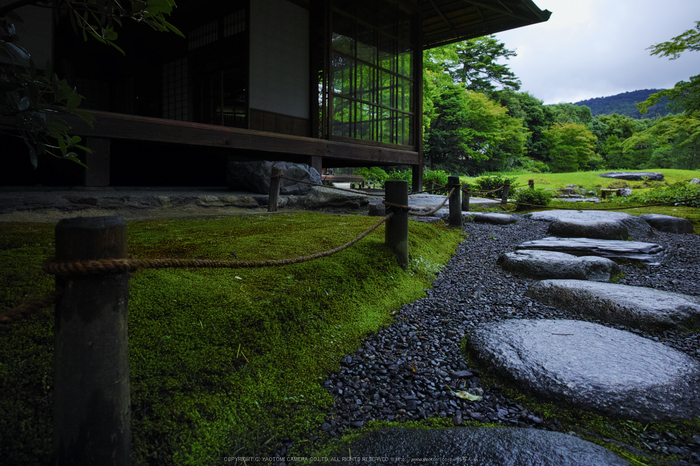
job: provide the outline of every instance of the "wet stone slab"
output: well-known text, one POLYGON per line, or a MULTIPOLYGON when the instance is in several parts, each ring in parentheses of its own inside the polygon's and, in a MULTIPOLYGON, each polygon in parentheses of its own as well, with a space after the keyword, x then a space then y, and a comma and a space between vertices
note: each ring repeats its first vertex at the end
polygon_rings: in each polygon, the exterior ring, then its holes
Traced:
POLYGON ((686 354, 661 344, 630 333, 587 322, 564 320, 527 320, 523 319, 484 324, 475 328, 467 338, 468 348, 482 363, 516 382, 525 390, 545 400, 562 402, 567 405, 624 419, 637 420, 641 422, 691 419, 700 414, 700 363, 686 354))
POLYGON ((613 260, 595 256, 589 256, 579 257, 569 254, 558 252, 525 249, 503 254, 497 259, 497 264, 507 271, 534 278, 545 279, 560 279, 591 280, 603 282, 609 282, 614 274, 621 272, 618 266, 613 260))
POLYGON ((541 250, 561 252, 577 256, 596 256, 603 257, 618 261, 623 260, 637 261, 647 265, 660 265, 663 255, 663 247, 658 244, 634 241, 611 240, 584 238, 569 238, 547 237, 542 239, 525 242, 517 246, 515 250, 541 250))
POLYGON ((525 295, 543 303, 576 314, 584 314, 611 323, 619 323, 641 329, 675 328, 681 330, 689 328, 700 329, 700 298, 686 295, 648 288, 606 283, 595 283, 579 280, 545 280, 531 285, 525 295))
POLYGON ((693 225, 689 220, 677 217, 657 214, 646 214, 639 217, 648 223, 652 227, 657 230, 667 232, 681 234, 692 233, 694 232, 693 225))
POLYGON ((471 464, 483 466, 528 466, 532 465, 549 466, 583 466, 598 465, 602 466, 625 465, 630 464, 605 448, 567 434, 534 429, 466 427, 467 428, 434 429, 391 428, 372 431, 328 456, 339 459, 346 458, 346 463, 363 464, 406 464, 431 458, 430 464, 471 464), (403 457, 405 461, 396 461, 403 457))
POLYGON ((570 237, 584 237, 604 239, 627 239, 628 235, 635 239, 645 239, 652 234, 652 229, 647 222, 637 217, 625 213, 613 211, 587 210, 578 211, 574 210, 551 210, 553 211, 534 212, 525 215, 535 220, 554 222, 550 227, 549 234, 553 236, 570 237))
POLYGON ((496 213, 476 213, 474 214, 470 214, 469 219, 474 222, 478 223, 482 223, 500 225, 512 224, 517 223, 517 217, 513 215, 508 214, 496 213))

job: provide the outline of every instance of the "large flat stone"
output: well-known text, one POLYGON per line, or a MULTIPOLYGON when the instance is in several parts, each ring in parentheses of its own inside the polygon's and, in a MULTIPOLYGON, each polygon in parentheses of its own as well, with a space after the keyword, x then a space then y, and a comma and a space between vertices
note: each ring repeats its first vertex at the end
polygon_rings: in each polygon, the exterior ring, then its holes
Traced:
POLYGON ((525 249, 503 254, 498 258, 497 263, 505 270, 534 278, 545 279, 560 279, 591 280, 605 282, 609 282, 613 275, 618 274, 620 270, 616 263, 606 258, 591 256, 578 257, 574 255, 551 251, 529 250, 525 249))
POLYGON ((645 239, 651 235, 652 229, 646 222, 639 218, 622 212, 594 210, 552 210, 546 211, 529 213, 525 215, 535 220, 539 220, 563 223, 556 226, 550 225, 554 230, 550 234, 554 236, 577 237, 585 237, 605 239, 621 239, 615 235, 627 233, 634 239, 645 239), (574 235, 577 224, 582 233, 578 236, 574 235), (606 231, 597 235, 593 232, 597 229, 606 231), (564 233, 565 226, 571 233, 564 233))
POLYGON ((693 224, 687 219, 671 216, 656 214, 646 214, 639 217, 639 218, 644 220, 653 228, 660 231, 680 234, 693 233, 693 224))
POLYGON ((587 322, 567 320, 513 320, 485 324, 474 329, 467 339, 468 348, 487 366, 518 383, 523 389, 546 400, 557 401, 572 406, 624 419, 637 420, 641 422, 692 419, 700 414, 700 363, 686 354, 661 344, 630 333, 587 322))
POLYGON ((304 201, 304 206, 309 209, 336 208, 351 208, 358 209, 369 204, 369 197, 361 192, 354 192, 342 191, 320 186, 313 186, 304 201))
POLYGON ((657 172, 608 172, 597 175, 600 177, 603 177, 617 179, 640 181, 646 178, 650 180, 661 181, 664 179, 664 174, 657 172))
POLYGON ((700 329, 700 298, 648 288, 606 283, 595 283, 579 280, 545 280, 531 285, 525 295, 543 303, 576 314, 585 314, 610 323, 619 323, 641 329, 676 328, 682 330, 689 328, 700 329))
POLYGON ((513 215, 509 214, 497 213, 474 213, 469 216, 473 222, 479 223, 483 223, 500 225, 504 225, 517 223, 517 217, 513 215))
POLYGON ((378 464, 407 464, 434 457, 428 464, 471 464, 483 466, 555 466, 626 465, 630 463, 602 447, 567 434, 534 429, 465 427, 446 429, 388 428, 370 432, 330 455, 343 463, 378 464))
POLYGON ((631 241, 597 239, 583 238, 569 238, 547 237, 542 239, 526 242, 516 246, 516 250, 531 249, 554 251, 580 256, 598 256, 616 260, 633 260, 649 265, 659 265, 663 255, 663 247, 654 243, 631 241))
POLYGON ((577 237, 601 239, 626 240, 629 236, 628 230, 624 224, 620 221, 610 220, 587 220, 572 219, 568 220, 558 220, 551 222, 546 233, 552 236, 571 238, 579 238, 577 237))

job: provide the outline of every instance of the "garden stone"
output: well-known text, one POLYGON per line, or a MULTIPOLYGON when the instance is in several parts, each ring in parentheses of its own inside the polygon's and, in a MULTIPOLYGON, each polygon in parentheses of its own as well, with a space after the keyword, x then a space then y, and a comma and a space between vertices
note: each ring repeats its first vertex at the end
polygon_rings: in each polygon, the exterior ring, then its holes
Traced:
POLYGON ((412 459, 435 458, 442 461, 433 461, 434 464, 475 464, 483 466, 527 466, 531 465, 552 466, 627 465, 629 463, 603 447, 567 434, 534 429, 516 428, 465 427, 441 429, 387 428, 372 431, 345 445, 328 457, 346 458, 345 464, 362 460, 361 464, 386 464, 386 458, 406 458, 405 464, 412 459))
POLYGON ((356 193, 345 191, 341 191, 330 188, 319 186, 314 186, 304 200, 304 206, 308 209, 337 208, 347 208, 358 209, 369 204, 369 197, 360 192, 356 193))
POLYGON ((700 185, 700 180, 699 178, 695 178, 691 180, 690 179, 689 183, 692 184, 700 185))
POLYGON ((620 221, 607 219, 595 220, 587 220, 569 219, 567 220, 557 220, 551 223, 548 228, 547 234, 558 237, 575 238, 583 238, 606 239, 624 240, 628 238, 629 234, 627 229, 620 221))
POLYGON ((590 256, 579 257, 572 255, 558 252, 534 250, 519 250, 501 255, 497 260, 497 264, 507 271, 534 278, 543 279, 561 279, 590 280, 604 282, 609 282, 612 276, 618 274, 620 270, 617 264, 611 260, 602 257, 590 256))
POLYGON ((656 181, 663 181, 664 177, 663 173, 653 172, 608 172, 597 175, 600 177, 637 181, 641 181, 645 178, 656 181))
POLYGON ((648 265, 659 265, 663 257, 663 246, 653 243, 630 241, 581 238, 569 238, 547 237, 542 239, 525 242, 517 246, 515 250, 529 249, 553 251, 561 252, 578 256, 598 256, 616 260, 632 260, 648 265))
POLYGON ((652 227, 657 230, 672 233, 677 233, 681 234, 686 233, 692 233, 694 232, 692 223, 686 219, 677 217, 657 214, 646 214, 639 217, 647 222, 652 227))
POLYGON ((548 401, 557 401, 567 405, 616 417, 644 422, 660 422, 678 419, 693 419, 700 414, 700 362, 682 352, 657 342, 623 331, 588 322, 565 320, 543 320, 511 319, 481 325, 472 330, 467 339, 468 348, 484 365, 513 380, 525 390, 548 401))
POLYGON ((673 328, 684 331, 688 328, 700 329, 700 297, 691 296, 649 288, 607 283, 595 283, 579 280, 545 280, 534 284, 527 290, 526 295, 545 304, 573 314, 583 314, 606 322, 623 324, 640 329, 653 330, 660 328, 673 328))
MULTIPOLYGON (((285 177, 319 185, 323 183, 317 170, 308 165, 288 162, 254 161, 249 162, 229 161, 227 169, 227 183, 230 190, 239 191, 246 191, 263 194, 269 194, 272 167, 281 169, 285 177)), ((283 178, 281 182, 280 194, 304 195, 310 192, 313 186, 283 178)))
POLYGON ((380 216, 382 217, 386 215, 386 210, 385 206, 380 199, 373 199, 369 201, 369 205, 368 216, 380 216))
POLYGON ((500 225, 512 224, 517 223, 517 219, 514 215, 498 213, 477 213, 475 214, 470 214, 468 218, 471 218, 472 222, 500 225))
POLYGON ((620 212, 593 210, 584 210, 580 211, 572 210, 551 210, 553 211, 534 212, 525 215, 535 220, 554 221, 603 222, 610 225, 616 223, 624 226, 627 230, 629 235, 634 239, 641 239, 646 238, 652 235, 652 228, 644 221, 632 215, 620 212))

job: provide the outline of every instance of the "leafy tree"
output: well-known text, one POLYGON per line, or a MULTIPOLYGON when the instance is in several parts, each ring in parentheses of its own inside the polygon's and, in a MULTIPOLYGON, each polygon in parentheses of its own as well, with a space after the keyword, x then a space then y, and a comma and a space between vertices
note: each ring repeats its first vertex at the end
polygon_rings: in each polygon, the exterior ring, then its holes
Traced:
POLYGON ((450 85, 435 101, 437 116, 433 121, 429 130, 426 134, 426 153, 433 167, 438 167, 452 173, 462 173, 477 174, 485 171, 506 169, 517 164, 524 153, 527 133, 521 120, 508 115, 506 108, 490 100, 483 94, 466 90, 460 85, 450 85))
POLYGON ((641 151, 645 158, 637 157, 638 161, 643 164, 643 168, 670 168, 694 170, 700 168, 700 120, 684 114, 665 117, 659 120, 656 124, 645 131, 636 134, 626 140, 623 144, 623 151, 637 153, 641 151))
MULTIPOLYGON (((700 75, 690 77, 690 81, 681 81, 676 84, 673 89, 665 90, 653 94, 643 102, 638 104, 641 113, 646 113, 649 107, 667 98, 676 109, 681 109, 692 116, 700 116, 700 75)), ((679 58, 681 54, 686 51, 700 51, 700 21, 697 21, 695 27, 682 33, 682 34, 673 38, 669 41, 656 44, 650 47, 651 55, 656 55, 662 57, 668 57, 672 60, 679 58)))
POLYGON ((73 29, 87 40, 89 36, 122 52, 116 43, 118 36, 117 28, 122 27, 124 21, 133 21, 146 24, 157 31, 171 31, 183 35, 165 19, 175 6, 174 0, 34 0, 15 0, 0 7, 0 56, 6 63, 0 61, 0 130, 5 134, 23 139, 27 147, 32 165, 37 168, 39 157, 48 154, 80 163, 75 149, 88 150, 80 145, 81 137, 69 135, 70 127, 60 116, 74 114, 90 122, 90 115, 77 109, 83 99, 76 89, 54 73, 51 63, 47 63, 44 70, 38 70, 27 50, 17 44, 19 38, 16 25, 22 23, 22 18, 14 11, 20 7, 32 4, 55 8, 70 19, 73 29), (9 126, 11 131, 1 130, 9 126))
POLYGON ((544 132, 549 145, 549 165, 552 170, 556 172, 572 172, 590 167, 591 163, 595 161, 593 157, 597 139, 590 130, 583 125, 574 123, 561 124, 556 122, 552 127, 544 132))
POLYGON ((502 105, 508 107, 508 113, 513 117, 522 119, 529 132, 526 144, 526 151, 528 155, 540 161, 545 160, 547 153, 547 142, 544 136, 544 131, 554 124, 554 113, 550 106, 545 106, 542 101, 538 99, 526 92, 516 92, 510 89, 504 89, 493 94, 496 100, 502 105))
POLYGON ((463 83, 467 89, 480 92, 490 92, 495 90, 497 86, 518 90, 521 83, 507 65, 498 63, 499 58, 509 59, 517 54, 513 51, 506 49, 505 45, 497 40, 493 34, 431 49, 424 52, 424 63, 435 72, 441 69, 451 77, 454 83, 463 83))

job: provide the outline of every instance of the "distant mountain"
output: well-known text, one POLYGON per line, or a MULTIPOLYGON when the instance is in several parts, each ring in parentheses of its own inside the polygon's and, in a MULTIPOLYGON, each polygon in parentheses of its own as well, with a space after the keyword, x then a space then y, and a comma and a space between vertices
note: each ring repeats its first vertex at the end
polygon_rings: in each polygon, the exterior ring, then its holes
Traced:
POLYGON ((627 92, 611 96, 594 98, 575 102, 574 105, 583 106, 588 106, 591 110, 594 116, 605 114, 609 115, 615 113, 628 116, 635 119, 660 117, 674 112, 667 109, 665 102, 661 102, 649 108, 647 113, 642 115, 636 107, 636 103, 646 100, 649 95, 661 91, 661 89, 646 89, 627 92))

